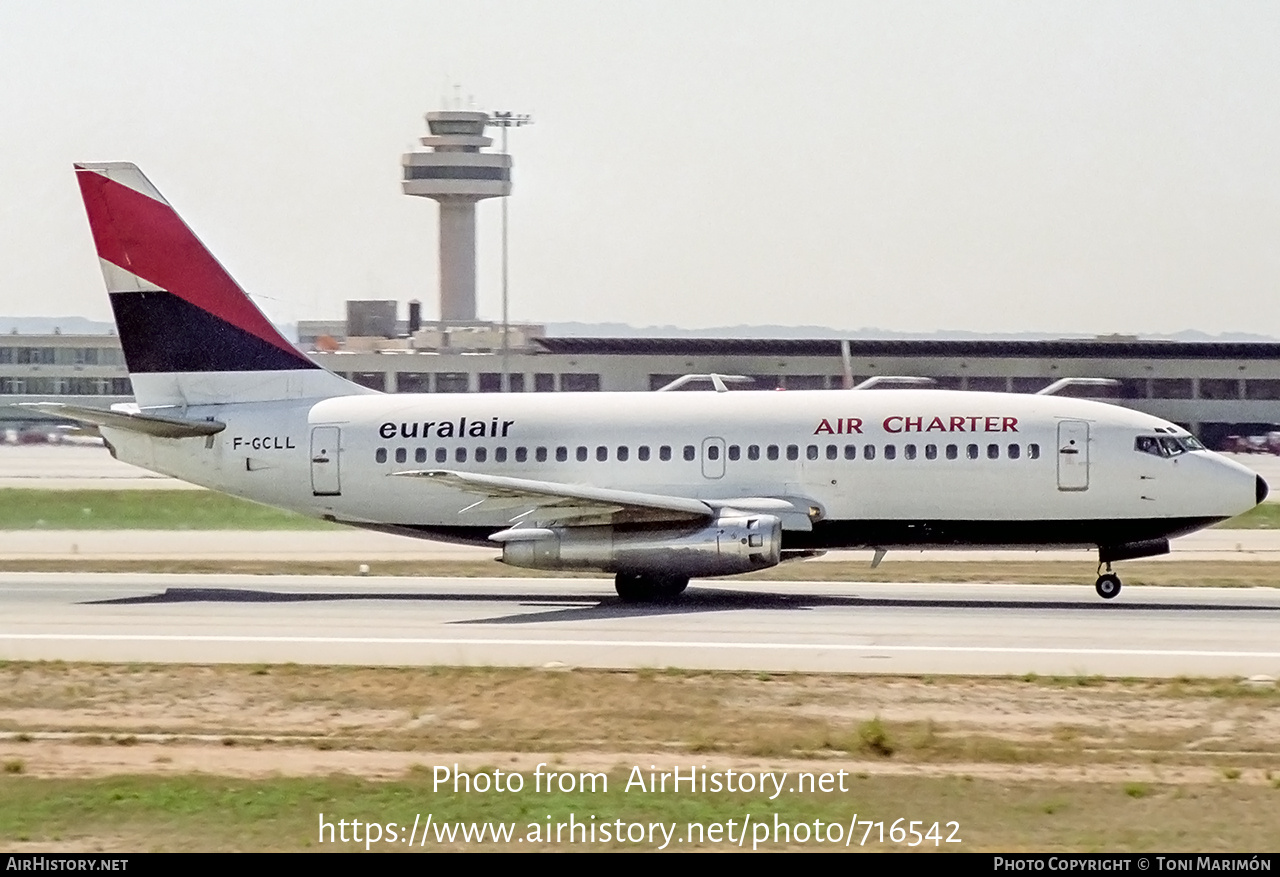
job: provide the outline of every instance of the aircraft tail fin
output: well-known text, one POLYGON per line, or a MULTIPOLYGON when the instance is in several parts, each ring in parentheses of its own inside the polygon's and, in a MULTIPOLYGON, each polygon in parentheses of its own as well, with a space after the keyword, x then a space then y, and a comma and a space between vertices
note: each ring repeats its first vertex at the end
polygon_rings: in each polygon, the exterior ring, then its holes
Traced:
POLYGON ((75 164, 75 168, 137 402, 143 408, 334 396, 371 392, 319 367, 280 334, 135 165, 123 162, 75 164))

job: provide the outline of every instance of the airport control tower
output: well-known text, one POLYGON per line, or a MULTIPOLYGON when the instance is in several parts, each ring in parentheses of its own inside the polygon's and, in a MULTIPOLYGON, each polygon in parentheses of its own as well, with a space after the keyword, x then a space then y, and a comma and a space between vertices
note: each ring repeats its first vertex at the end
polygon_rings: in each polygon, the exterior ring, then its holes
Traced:
POLYGON ((481 152, 494 141, 484 135, 489 114, 473 111, 439 111, 425 114, 430 134, 420 140, 430 151, 412 152, 402 155, 404 194, 431 198, 439 202, 440 318, 443 322, 468 322, 477 320, 476 291, 475 203, 481 199, 505 196, 511 192, 510 155, 481 152))

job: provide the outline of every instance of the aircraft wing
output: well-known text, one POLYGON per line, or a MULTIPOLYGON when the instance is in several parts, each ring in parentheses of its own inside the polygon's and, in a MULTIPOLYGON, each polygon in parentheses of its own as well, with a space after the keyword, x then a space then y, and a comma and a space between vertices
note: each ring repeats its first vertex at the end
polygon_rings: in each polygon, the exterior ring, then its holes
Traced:
POLYGON ((37 403, 17 403, 17 407, 32 408, 48 414, 91 425, 122 429, 163 438, 179 438, 209 436, 216 434, 226 428, 226 424, 212 420, 191 420, 132 412, 104 409, 60 403, 41 402, 37 403))
POLYGON ((507 510, 518 513, 511 520, 533 524, 572 523, 675 522, 708 520, 717 513, 710 505, 695 499, 519 478, 442 470, 413 470, 391 473, 395 476, 424 479, 477 496, 478 500, 459 512, 507 510))
POLYGON ((477 496, 477 501, 461 509, 460 513, 480 511, 509 511, 514 513, 510 520, 522 526, 555 524, 580 525, 599 523, 679 522, 707 521, 725 512, 774 515, 782 519, 784 530, 811 530, 813 520, 822 518, 822 509, 802 497, 750 497, 704 500, 678 496, 651 494, 609 488, 444 470, 412 470, 391 473, 395 476, 425 479, 477 496))

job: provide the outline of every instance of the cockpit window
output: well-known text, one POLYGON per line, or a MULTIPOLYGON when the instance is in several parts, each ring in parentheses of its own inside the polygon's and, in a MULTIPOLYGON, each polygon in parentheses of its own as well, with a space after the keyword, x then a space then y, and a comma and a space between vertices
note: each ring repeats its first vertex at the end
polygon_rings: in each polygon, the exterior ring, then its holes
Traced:
POLYGON ((1135 439, 1135 451, 1161 457, 1173 457, 1190 451, 1203 450, 1204 446, 1192 436, 1174 436, 1162 435, 1160 436, 1140 436, 1135 439))
POLYGON ((1162 437, 1148 436, 1140 436, 1135 439, 1135 450, 1141 453, 1144 453, 1159 457, 1166 457, 1170 455, 1160 441, 1162 437))

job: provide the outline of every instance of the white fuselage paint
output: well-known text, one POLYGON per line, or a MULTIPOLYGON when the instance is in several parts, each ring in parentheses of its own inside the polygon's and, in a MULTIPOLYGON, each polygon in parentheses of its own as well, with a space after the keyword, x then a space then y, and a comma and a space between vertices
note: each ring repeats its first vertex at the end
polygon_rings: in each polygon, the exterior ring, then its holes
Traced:
MULTIPOLYGON (((1051 522, 1039 544, 1084 544, 1071 522, 1200 521, 1200 525, 1244 512, 1255 505, 1255 473, 1212 452, 1194 451, 1166 459, 1135 451, 1135 438, 1186 432, 1141 412, 1084 400, 1011 394, 920 390, 861 391, 376 395, 190 407, 187 418, 215 418, 228 426, 213 438, 162 439, 103 428, 119 459, 220 491, 319 517, 372 525, 474 529, 476 539, 508 526, 518 509, 473 510, 477 496, 421 478, 394 477, 394 473, 435 469, 479 473, 701 499, 792 496, 812 503, 826 522, 973 522, 982 533, 972 544, 999 545, 1001 528, 1030 521, 1051 522), (1054 521, 1078 536, 1055 536, 1054 521), (1074 438, 1082 444, 1073 455, 1065 444, 1074 438), (747 459, 750 446, 759 447, 760 459, 747 459), (947 459, 947 445, 957 445, 956 459, 947 459), (855 459, 845 457, 845 445, 856 446, 855 459), (778 459, 768 459, 768 447, 778 446, 778 459), (788 459, 788 445, 798 448, 798 459, 788 459), (628 460, 618 460, 618 447, 628 448, 628 460), (664 445, 672 450, 670 460, 659 459, 664 445)), ((893 543, 846 539, 848 545, 893 543)))

